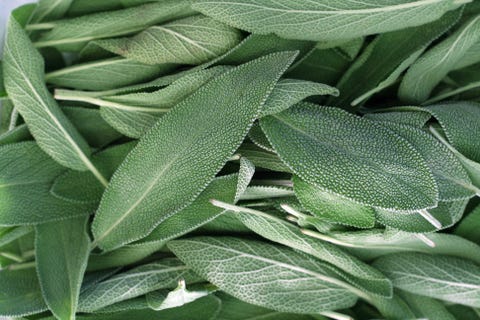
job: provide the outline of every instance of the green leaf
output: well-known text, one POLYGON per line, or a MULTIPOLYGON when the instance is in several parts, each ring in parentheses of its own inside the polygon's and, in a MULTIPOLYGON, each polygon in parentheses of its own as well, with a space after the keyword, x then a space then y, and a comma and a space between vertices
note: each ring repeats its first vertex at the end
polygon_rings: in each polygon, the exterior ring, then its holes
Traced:
POLYGON ((63 17, 68 10, 70 6, 74 0, 39 0, 37 5, 30 19, 29 24, 34 23, 59 19, 63 17))
POLYGON ((29 225, 87 215, 91 211, 95 210, 94 206, 70 203, 53 197, 49 192, 51 184, 56 177, 62 173, 65 169, 54 161, 33 142, 23 142, 0 147, 0 225, 29 225))
POLYGON ((303 180, 324 190, 369 206, 413 211, 436 206, 438 195, 437 186, 430 171, 422 157, 405 141, 389 131, 368 120, 357 117, 337 108, 317 106, 312 104, 303 103, 276 115, 262 118, 260 123, 267 136, 282 160, 303 180))
POLYGON ((186 287, 185 280, 180 280, 178 286, 173 290, 169 292, 165 292, 162 290, 148 293, 146 297, 148 305, 151 308, 158 311, 182 306, 193 302, 197 300, 210 294, 216 290, 215 286, 201 284, 193 287, 193 289, 189 290, 186 287))
POLYGON ((304 252, 332 265, 336 268, 329 268, 339 276, 360 289, 370 293, 388 297, 392 295, 392 286, 389 280, 377 271, 331 244, 314 239, 303 234, 300 229, 285 221, 263 212, 219 202, 215 200, 214 204, 228 210, 235 212, 238 219, 254 232, 269 240, 282 244, 296 250, 304 252))
MULTIPOLYGON (((33 138, 32 137, 30 133, 26 124, 21 124, 23 125, 18 126, 13 129, 6 132, 0 135, 0 146, 15 143, 31 140, 33 138)), ((4 106, 2 106, 3 110, 4 106)))
POLYGON ((307 315, 301 315, 290 313, 283 313, 268 309, 244 302, 224 293, 218 293, 217 296, 221 299, 222 307, 217 319, 220 320, 254 320, 258 319, 265 320, 311 320, 312 318, 307 315))
MULTIPOLYGON (((262 129, 259 123, 260 122, 255 122, 253 126, 251 128, 248 134, 249 139, 257 146, 262 149, 275 153, 275 151, 269 141, 262 129)), ((291 170, 287 167, 289 171, 291 170)))
POLYGON ((474 242, 480 245, 480 235, 477 231, 479 230, 480 226, 480 205, 477 205, 469 214, 464 217, 456 227, 454 233, 464 238, 474 242))
POLYGON ((0 59, 0 100, 7 97, 7 93, 5 89, 4 83, 3 68, 3 63, 0 59))
POLYGON ((30 269, 14 270, 0 270, 0 286, 3 290, 0 290, 0 315, 7 317, 19 317, 42 312, 47 310, 47 307, 43 299, 35 269, 29 268, 30 269))
POLYGON ((261 34, 273 33, 281 37, 289 39, 299 39, 315 41, 323 41, 345 39, 350 39, 366 35, 385 32, 423 24, 438 19, 447 11, 456 8, 454 1, 444 0, 435 1, 425 0, 414 1, 396 0, 386 3, 373 0, 358 2, 343 0, 320 2, 301 2, 290 0, 279 3, 275 1, 263 0, 248 0, 240 2, 233 0, 201 0, 195 2, 192 6, 195 10, 238 28, 251 32, 261 34))
POLYGON ((233 69, 209 82, 193 95, 184 100, 160 120, 145 134, 117 171, 106 190, 94 220, 92 228, 96 243, 104 250, 111 250, 145 236, 159 224, 191 203, 214 177, 227 161, 243 140, 268 95, 278 79, 295 57, 294 53, 284 52, 263 57, 233 69), (181 193, 177 192, 178 188, 182 189, 181 193))
POLYGON ((8 27, 4 58, 5 86, 9 96, 29 127, 30 131, 37 141, 40 147, 59 163, 69 168, 82 171, 91 170, 99 180, 105 183, 104 179, 90 161, 90 147, 62 112, 57 104, 50 94, 43 81, 43 59, 32 45, 27 35, 16 20, 11 16, 8 27))
POLYGON ((262 199, 279 198, 290 197, 295 195, 292 189, 287 187, 273 186, 249 186, 241 196, 240 200, 257 200, 262 199))
POLYGON ((261 113, 260 117, 279 113, 300 102, 310 96, 319 95, 329 95, 338 96, 339 93, 337 89, 324 84, 309 81, 292 79, 282 79, 277 84, 271 95, 269 97, 261 113))
MULTIPOLYGON (((291 171, 281 160, 275 153, 267 151, 266 150, 256 146, 255 144, 248 143, 244 143, 236 152, 240 154, 248 159, 257 167, 263 168, 274 171, 285 172, 290 173, 291 171)), ((251 128, 250 133, 253 132, 251 128)), ((257 126, 260 131, 261 129, 257 126)))
POLYGON ((410 308, 414 310, 415 314, 419 318, 431 319, 446 320, 456 320, 456 318, 446 309, 445 305, 438 301, 427 297, 404 292, 400 292, 400 296, 407 302, 410 308))
POLYGON ((465 53, 462 59, 457 62, 454 68, 454 70, 465 68, 478 63, 480 62, 480 40, 479 40, 468 49, 465 53))
POLYGON ((168 246, 179 258, 187 263, 196 272, 227 293, 246 302, 279 311, 306 314, 349 307, 355 303, 357 290, 340 280, 321 262, 314 260, 285 247, 256 241, 230 237, 198 237, 182 240, 169 241, 168 246))
POLYGON ((43 34, 35 44, 38 47, 54 46, 62 50, 71 51, 80 51, 88 41, 104 38, 119 36, 142 30, 149 26, 161 23, 171 19, 185 17, 194 13, 190 8, 191 0, 167 0, 147 4, 136 7, 113 11, 95 13, 75 18, 60 20, 53 23, 53 29, 43 34))
POLYGON ((179 279, 184 279, 188 282, 199 278, 188 268, 176 259, 164 259, 159 261, 144 265, 139 266, 130 270, 116 275, 93 286, 81 292, 78 310, 84 312, 91 312, 114 303, 143 295, 149 292, 166 288, 175 288, 179 279))
MULTIPOLYGON (((431 117, 429 113, 419 108, 417 110, 413 111, 402 111, 380 112, 368 113, 364 115, 364 117, 372 120, 386 122, 393 122, 399 124, 407 125, 419 128, 423 128, 428 121, 431 117)), ((387 124, 384 125, 388 126, 387 124)))
POLYGON ((293 178, 295 194, 302 205, 305 209, 311 212, 315 215, 332 223, 337 223, 349 226, 353 226, 359 228, 370 228, 374 226, 375 222, 375 212, 373 208, 358 203, 321 189, 311 184, 305 182, 295 176, 293 178))
POLYGON ((91 13, 104 11, 115 10, 124 8, 125 0, 106 0, 100 1, 80 0, 74 0, 68 11, 68 16, 76 16, 83 15, 91 13))
POLYGON ((480 40, 480 15, 479 15, 468 20, 457 30, 447 38, 429 50, 416 62, 411 66, 403 79, 399 89, 399 96, 401 100, 410 103, 420 103, 425 101, 429 97, 431 92, 434 88, 450 71, 454 69, 456 64, 461 61, 470 47, 480 40))
POLYGON ((377 221, 382 224, 402 231, 419 233, 435 231, 450 227, 459 221, 461 218, 468 202, 468 198, 463 200, 450 201, 446 202, 440 201, 437 207, 428 210, 428 214, 432 216, 437 222, 440 225, 435 225, 426 219, 420 213, 411 213, 376 209, 376 215, 377 221))
POLYGON ((480 141, 477 139, 471 139, 471 137, 480 134, 478 124, 480 120, 480 103, 463 101, 461 102, 442 103, 430 106, 426 108, 439 122, 443 129, 447 138, 456 149, 473 161, 480 162, 480 141))
POLYGON ((74 319, 78 302, 81 284, 83 278, 87 263, 88 256, 90 252, 90 240, 86 230, 86 224, 89 217, 80 217, 82 218, 69 219, 51 223, 47 223, 36 226, 36 239, 35 243, 36 261, 36 265, 43 296, 49 308, 56 317, 60 319, 74 319))
POLYGON ((402 253, 398 254, 381 257, 372 264, 390 278, 395 286, 405 291, 464 305, 475 307, 480 306, 480 267, 470 261, 448 256, 435 256, 426 254, 414 253, 402 253))
POLYGON ((110 39, 97 41, 96 44, 107 50, 133 60, 149 64, 175 63, 180 64, 189 64, 193 65, 203 63, 222 55, 235 46, 241 41, 241 33, 236 29, 205 16, 201 15, 197 15, 173 21, 166 24, 153 26, 130 38, 110 39))
MULTIPOLYGON (((81 172, 68 170, 56 178, 50 190, 51 194, 57 198, 76 203, 91 203, 97 206, 100 201, 105 188, 102 184, 100 184, 90 172, 81 172), (78 192, 80 190, 83 192, 78 192)), ((102 173, 109 180, 115 171, 135 145, 135 142, 130 142, 103 150, 93 155, 92 160, 94 164, 102 173)))
POLYGON ((147 81, 173 70, 175 66, 171 64, 152 65, 148 65, 128 59, 120 58, 109 58, 111 59, 99 60, 75 65, 51 72, 45 75, 45 79, 48 83, 63 87, 67 87, 84 90, 108 90, 147 81))
POLYGON ((395 82, 402 72, 412 64, 430 43, 447 31, 460 17, 462 11, 458 10, 447 14, 439 20, 417 27, 387 33, 379 35, 363 52, 357 60, 352 64, 347 72, 343 76, 337 86, 341 94, 338 98, 330 98, 327 104, 343 107, 348 109, 355 110, 354 106, 358 105, 372 95, 395 82))

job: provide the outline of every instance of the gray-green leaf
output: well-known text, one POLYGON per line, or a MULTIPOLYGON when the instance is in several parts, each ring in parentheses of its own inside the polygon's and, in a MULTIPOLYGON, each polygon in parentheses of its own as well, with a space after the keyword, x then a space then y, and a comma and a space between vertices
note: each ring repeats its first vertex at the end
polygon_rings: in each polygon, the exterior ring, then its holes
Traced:
POLYGON ((105 192, 96 215, 92 228, 96 242, 103 250, 110 250, 145 236, 164 220, 170 217, 191 203, 214 177, 228 160, 241 143, 261 109, 262 105, 281 75, 294 59, 295 54, 291 52, 283 52, 263 57, 238 67, 216 78, 179 104, 170 112, 158 121, 143 137, 116 172, 105 192), (182 189, 181 193, 177 192, 178 188, 182 189))

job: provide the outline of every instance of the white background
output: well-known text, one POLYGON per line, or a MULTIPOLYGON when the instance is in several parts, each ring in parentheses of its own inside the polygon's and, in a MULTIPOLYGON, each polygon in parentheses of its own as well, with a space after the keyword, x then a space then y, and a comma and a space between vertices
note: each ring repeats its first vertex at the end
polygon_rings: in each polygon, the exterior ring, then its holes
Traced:
POLYGON ((36 2, 33 0, 0 0, 0 53, 2 52, 3 48, 4 37, 6 26, 10 12, 15 8, 23 4, 27 3, 31 3, 36 2))

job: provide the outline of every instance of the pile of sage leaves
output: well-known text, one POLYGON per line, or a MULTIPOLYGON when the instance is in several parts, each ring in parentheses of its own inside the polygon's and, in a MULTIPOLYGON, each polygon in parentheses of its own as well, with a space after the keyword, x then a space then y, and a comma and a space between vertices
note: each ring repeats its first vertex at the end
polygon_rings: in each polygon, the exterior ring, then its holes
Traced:
POLYGON ((480 0, 41 0, 14 9, 8 21, 0 74, 0 319, 40 320, 248 320, 395 319, 480 320, 480 0))

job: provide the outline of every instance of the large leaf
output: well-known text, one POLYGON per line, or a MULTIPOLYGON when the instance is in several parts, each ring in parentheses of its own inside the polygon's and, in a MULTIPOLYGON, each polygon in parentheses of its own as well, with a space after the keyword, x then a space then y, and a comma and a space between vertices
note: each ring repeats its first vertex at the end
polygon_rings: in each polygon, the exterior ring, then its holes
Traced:
POLYGON ((376 260, 373 265, 390 278, 395 286, 403 290, 417 294, 436 298, 451 302, 474 307, 480 307, 480 267, 470 261, 452 257, 444 256, 435 256, 426 254, 414 253, 400 253, 402 254, 387 255, 376 260))
POLYGON ((181 64, 199 64, 215 58, 225 53, 239 43, 241 39, 241 33, 236 29, 205 16, 200 15, 190 17, 173 21, 163 25, 153 26, 130 38, 112 39, 97 41, 97 45, 112 52, 137 61, 149 64, 174 63, 181 64))
POLYGON ((64 87, 86 90, 108 90, 150 80, 160 75, 173 70, 175 66, 171 64, 148 65, 128 59, 120 58, 108 58, 110 59, 99 60, 75 65, 51 72, 45 75, 45 80, 49 83, 64 87))
POLYGON ((10 317, 18 317, 26 315, 38 313, 47 310, 47 306, 43 300, 37 276, 33 267, 28 269, 20 270, 0 270, 0 286, 3 290, 0 290, 0 316, 10 317))
POLYGON ((172 240, 167 246, 182 260, 196 272, 227 293, 246 302, 283 312, 290 312, 306 314, 349 307, 356 302, 358 290, 340 280, 320 261, 309 258, 290 249, 276 245, 256 241, 230 237, 198 237, 182 240, 172 240))
POLYGON ((374 0, 358 2, 348 0, 312 1, 306 1, 284 0, 280 1, 264 0, 201 0, 195 2, 192 7, 204 14, 241 29, 260 34, 267 34, 272 33, 288 39, 299 39, 316 41, 325 40, 352 39, 360 36, 390 31, 423 24, 438 19, 447 11, 457 7, 452 0, 396 0, 385 2, 374 0))
POLYGON ((268 95, 278 79, 292 61, 295 55, 289 51, 263 57, 238 67, 216 78, 179 104, 170 112, 155 124, 143 137, 116 172, 105 192, 96 215, 92 228, 96 243, 104 250, 110 250, 145 236, 160 223, 191 203, 213 178, 228 160, 243 140, 268 95), (178 188, 183 189, 180 194, 178 188))
POLYGON ((87 215, 90 211, 94 210, 94 206, 81 204, 75 204, 55 198, 49 192, 51 184, 56 177, 66 169, 54 161, 33 142, 24 142, 4 146, 0 148, 0 225, 13 225, 34 224, 87 215))
POLYGON ((70 6, 74 0, 39 0, 37 5, 30 19, 29 23, 35 23, 39 22, 59 19, 63 17, 68 10, 70 6))
POLYGON ((91 312, 114 303, 143 295, 149 292, 166 288, 175 288, 179 279, 183 279, 187 281, 193 281, 199 278, 188 268, 176 259, 166 259, 137 267, 125 272, 116 275, 95 285, 88 288, 81 293, 78 309, 84 312, 91 312))
POLYGON ((69 219, 58 222, 41 224, 36 227, 36 265, 40 283, 45 301, 54 315, 60 319, 74 319, 78 302, 81 284, 84 274, 90 249, 90 240, 86 230, 86 224, 88 217, 80 217, 82 218, 69 219))
POLYGON ((407 142, 388 130, 368 120, 357 117, 337 108, 317 106, 312 104, 302 103, 279 114, 263 118, 259 121, 267 136, 282 160, 303 180, 325 190, 369 206, 400 210, 413 211, 436 206, 438 195, 437 187, 430 170, 421 156, 407 142))
POLYGON ((306 253, 333 265, 339 269, 330 268, 341 277, 363 290, 376 294, 388 297, 392 295, 392 287, 390 281, 374 269, 363 263, 335 246, 325 242, 319 241, 303 234, 300 229, 289 223, 278 218, 260 211, 250 209, 231 205, 215 201, 216 205, 235 212, 240 221, 253 231, 258 234, 267 239, 306 253))
POLYGON ((91 170, 102 183, 107 183, 91 162, 89 158, 91 152, 87 143, 62 112, 57 104, 50 94, 43 80, 43 59, 33 46, 27 35, 13 16, 9 20, 4 59, 5 85, 9 96, 29 127, 30 131, 37 141, 40 147, 59 163, 73 169, 82 171, 91 170))
POLYGON ((60 20, 53 23, 53 29, 43 34, 35 45, 39 47, 54 46, 63 50, 70 50, 74 51, 79 50, 84 46, 86 42, 96 39, 118 36, 133 33, 131 32, 140 31, 149 26, 163 22, 174 18, 178 18, 190 15, 194 12, 190 8, 191 0, 167 0, 146 4, 141 6, 120 10, 96 13, 75 18, 60 20))
POLYGON ((423 56, 411 66, 402 81, 399 91, 399 97, 404 101, 408 103, 419 103, 423 102, 427 99, 434 88, 455 66, 465 55, 469 48, 473 46, 476 42, 480 41, 480 14, 465 22, 462 26, 446 39, 427 51, 423 56))

